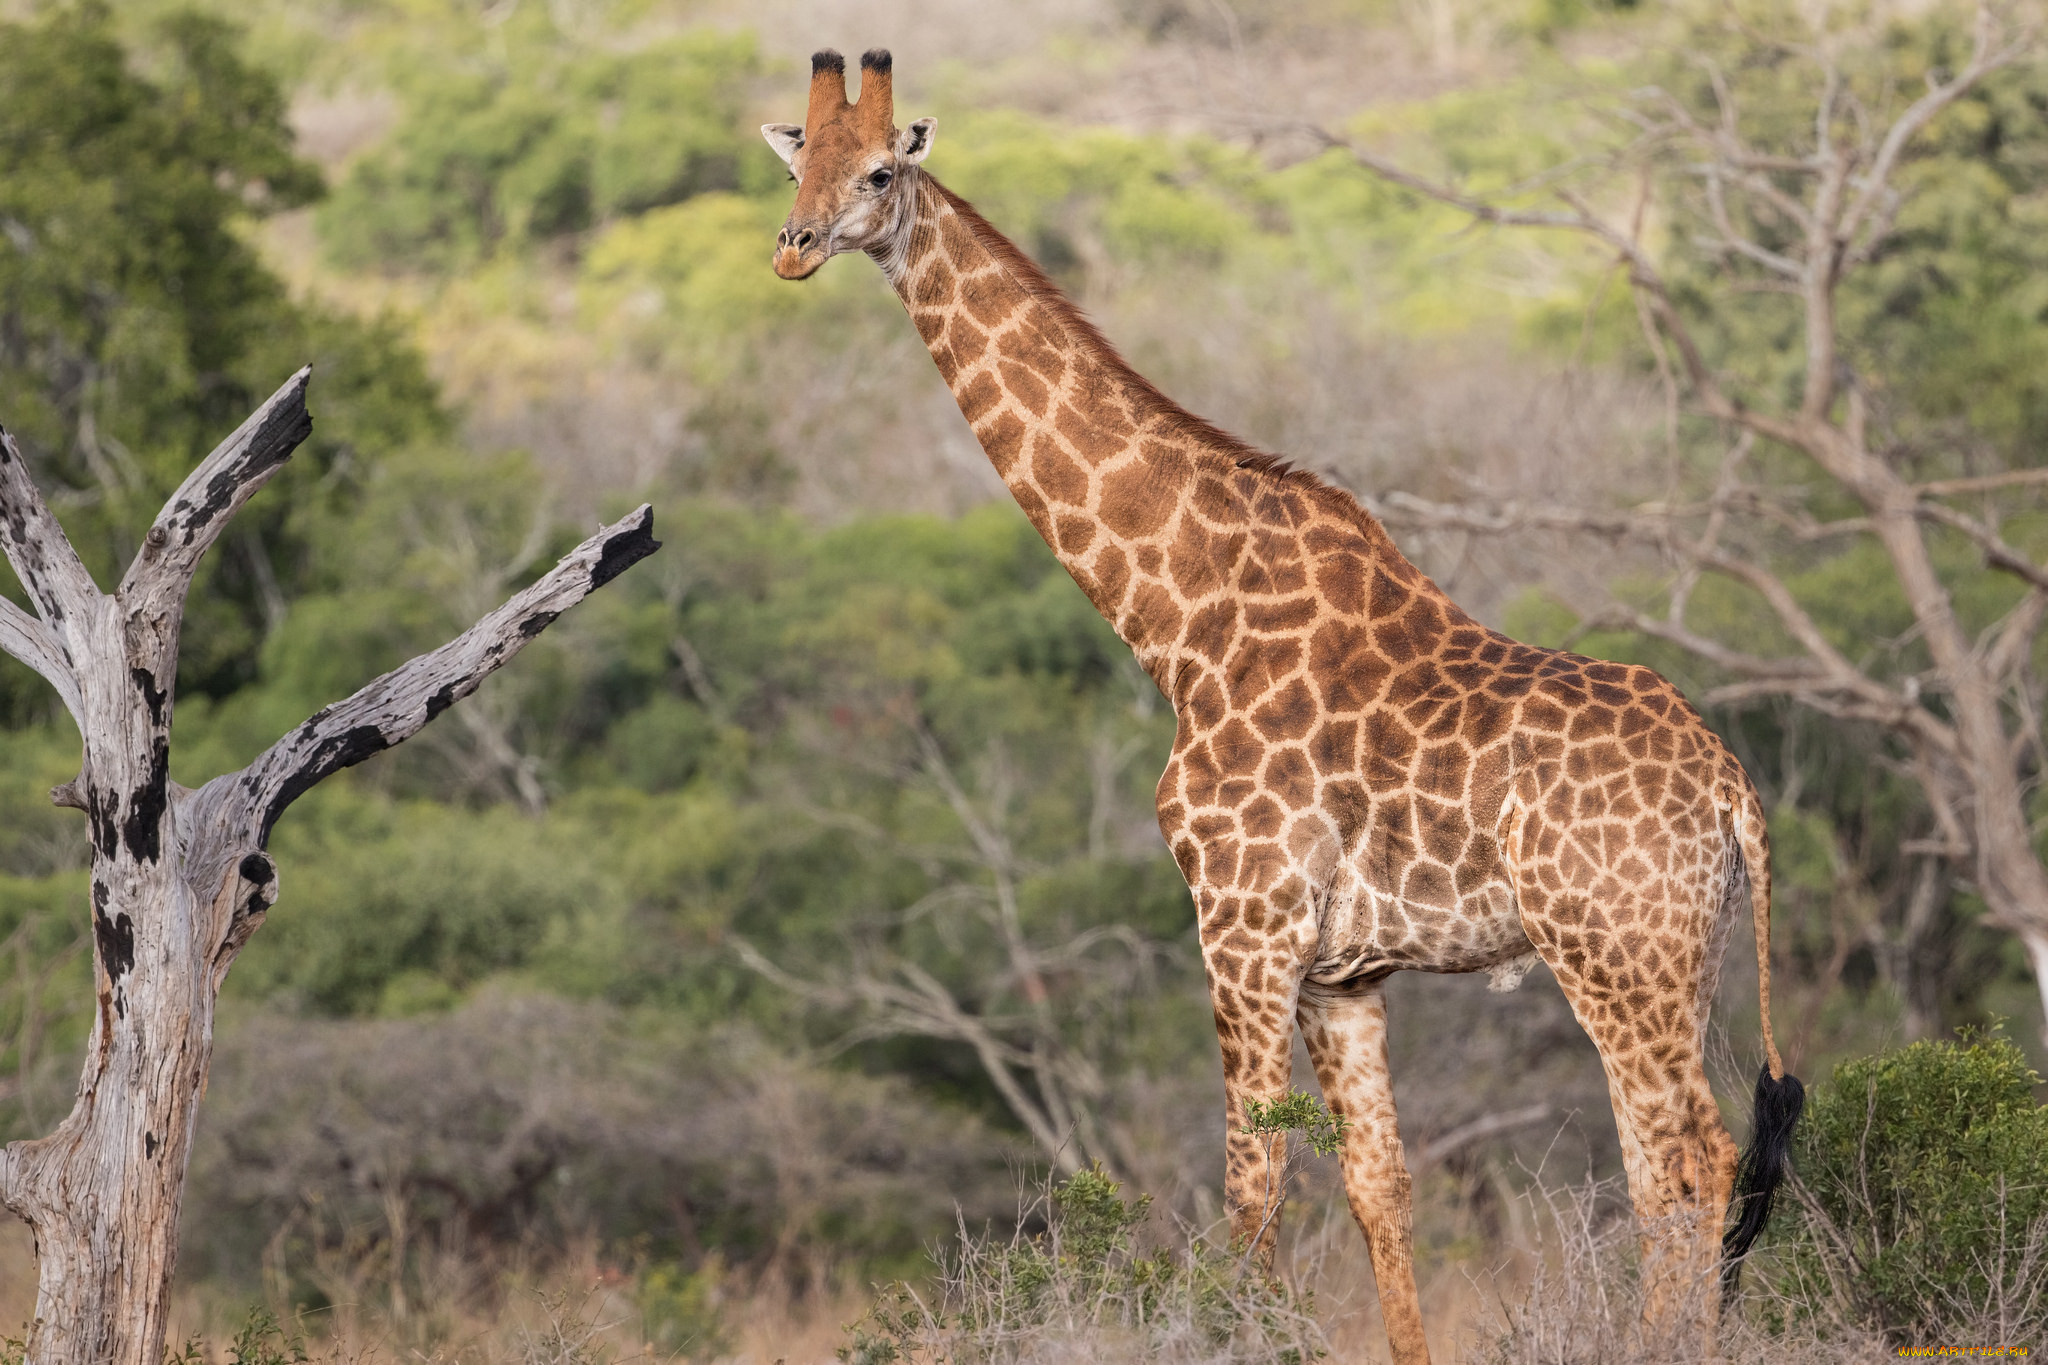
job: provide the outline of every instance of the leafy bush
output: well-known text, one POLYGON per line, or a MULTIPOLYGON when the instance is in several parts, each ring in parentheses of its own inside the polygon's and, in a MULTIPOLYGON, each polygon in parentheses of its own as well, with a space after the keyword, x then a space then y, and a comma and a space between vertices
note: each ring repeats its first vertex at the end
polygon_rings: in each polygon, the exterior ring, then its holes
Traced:
POLYGON ((1043 1232, 1018 1232, 1006 1241, 961 1233, 956 1251, 941 1258, 939 1296, 931 1307, 906 1283, 885 1287, 838 1355, 851 1365, 922 1361, 1032 1362, 1136 1359, 1197 1362, 1301 1362, 1328 1354, 1310 1299, 1256 1273, 1244 1275, 1239 1258, 1191 1235, 1183 1248, 1138 1251, 1136 1233, 1149 1215, 1149 1195, 1126 1203, 1117 1185, 1098 1168, 1075 1173, 1026 1212, 1025 1223, 1043 1217, 1043 1232))
POLYGON ((432 69, 406 83, 407 113, 390 142, 357 164, 322 214, 326 240, 336 258, 346 264, 417 268, 458 267, 488 256, 501 242, 519 245, 581 230, 615 215, 636 213, 741 183, 737 148, 755 149, 738 132, 746 83, 760 67, 752 38, 699 31, 624 54, 586 49, 537 13, 516 18, 505 33, 503 57, 454 69, 432 69))
POLYGON ((1783 1225, 1784 1254, 1771 1284, 1797 1312, 1779 1306, 1779 1316, 1828 1315, 1877 1331, 1899 1345, 1982 1340, 1988 1331, 2004 1342, 2038 1339, 2048 1327, 2048 1109, 2035 1102, 2039 1079, 2011 1040, 1994 1036, 1950 1042, 1924 1042, 1841 1064, 1813 1096, 1795 1142, 1800 1208, 1783 1225))

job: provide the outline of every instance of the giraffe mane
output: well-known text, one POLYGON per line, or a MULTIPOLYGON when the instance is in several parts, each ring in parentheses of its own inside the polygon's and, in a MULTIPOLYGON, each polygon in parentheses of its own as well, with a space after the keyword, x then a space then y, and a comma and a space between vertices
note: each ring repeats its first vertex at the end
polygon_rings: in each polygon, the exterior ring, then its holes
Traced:
POLYGON ((1138 395, 1168 434, 1185 438, 1229 461, 1235 469, 1247 470, 1306 493, 1331 512, 1379 537, 1386 532, 1353 494, 1310 471, 1293 465, 1288 458, 1256 447, 1182 407, 1128 363, 1098 327, 1029 256, 962 197, 928 175, 930 181, 977 239, 1076 339, 1096 353, 1114 376, 1138 395))

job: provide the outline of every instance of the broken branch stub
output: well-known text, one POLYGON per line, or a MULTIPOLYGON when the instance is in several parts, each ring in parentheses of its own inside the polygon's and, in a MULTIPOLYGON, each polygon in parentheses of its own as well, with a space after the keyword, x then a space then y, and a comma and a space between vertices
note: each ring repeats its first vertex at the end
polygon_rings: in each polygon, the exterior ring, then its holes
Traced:
POLYGON ((182 610, 198 562, 234 514, 271 478, 312 430, 305 399, 310 370, 300 370, 199 465, 161 510, 115 594, 100 592, 37 491, 17 443, 0 431, 0 545, 31 597, 34 616, 0 599, 0 648, 51 681, 80 727, 84 751, 80 777, 55 789, 52 800, 87 812, 93 848, 91 898, 97 1006, 75 1107, 52 1134, 0 1148, 0 1202, 33 1226, 40 1260, 36 1318, 26 1358, 35 1365, 83 1360, 149 1365, 161 1360, 183 1182, 197 1106, 210 1062, 215 999, 229 967, 279 896, 278 869, 264 847, 282 811, 322 779, 404 741, 477 686, 568 609, 657 548, 648 506, 593 534, 542 577, 444 646, 407 662, 294 728, 249 766, 190 791, 169 781, 169 746, 182 610))

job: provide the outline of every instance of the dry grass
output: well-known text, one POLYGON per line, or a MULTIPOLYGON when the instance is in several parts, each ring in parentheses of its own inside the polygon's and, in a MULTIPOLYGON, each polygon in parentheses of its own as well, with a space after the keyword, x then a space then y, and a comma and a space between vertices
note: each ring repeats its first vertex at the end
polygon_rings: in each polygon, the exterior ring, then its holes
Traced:
MULTIPOLYGON (((631 1278, 603 1260, 594 1243, 570 1247, 543 1270, 510 1262, 493 1279, 473 1266, 448 1266, 422 1276, 410 1302, 396 1306, 366 1285, 361 1298, 294 1322, 314 1365, 594 1365, 598 1362, 717 1361, 724 1365, 827 1365, 848 1341, 846 1326, 867 1311, 871 1298, 842 1283, 831 1293, 796 1296, 772 1287, 715 1295, 721 1338, 712 1349, 664 1348, 648 1341, 631 1278)), ((1520 1195, 1510 1238, 1423 1260, 1421 1295, 1434 1359, 1481 1365, 1659 1365, 1700 1355, 1695 1337, 1660 1335, 1643 1324, 1634 1224, 1611 1181, 1560 1188, 1536 1184, 1520 1195)), ((1143 1360, 1199 1365, 1284 1359, 1289 1346, 1306 1345, 1340 1361, 1379 1362, 1388 1358, 1367 1252, 1340 1201, 1302 1200, 1282 1256, 1281 1279, 1301 1296, 1279 1299, 1283 1311, 1221 1340, 1169 1303, 1165 1318, 1136 1332, 1115 1304, 1088 1301, 1085 1275, 1057 1284, 1036 1318, 972 1340, 955 1331, 929 1333, 910 1360, 974 1359, 1018 1364, 1143 1360), (1287 1306, 1313 1303, 1312 1319, 1287 1306)), ((1719 1349, 1727 1365, 1852 1365, 1892 1354, 1883 1341, 1836 1322, 1823 1335, 1811 1326, 1765 1331, 1764 1320, 1797 1321, 1800 1309, 1752 1283, 1739 1310, 1724 1320, 1719 1349)), ((176 1334, 199 1342, 208 1365, 228 1365, 233 1335, 247 1322, 247 1306, 196 1286, 180 1292, 176 1334)), ((0 1223, 0 1324, 20 1324, 32 1308, 33 1268, 25 1227, 0 1223)), ((1000 1283, 963 1284, 957 1248, 938 1282, 915 1286, 924 1304, 979 1294, 982 1309, 1000 1309, 1000 1283)), ((1434 1224, 1463 1223, 1451 1197, 1440 1192, 1417 1209, 1426 1242, 1434 1224)), ((1005 1243, 970 1237, 958 1245, 986 1252, 1005 1243)))
MULTIPOLYGON (((718 1361, 736 1365, 831 1365, 848 1323, 861 1315, 867 1296, 846 1289, 827 1295, 794 1296, 773 1288, 733 1295, 716 1304, 723 1327, 720 1349, 709 1353, 655 1346, 647 1340, 633 1282, 585 1248, 576 1248, 546 1272, 514 1268, 478 1293, 476 1268, 432 1282, 397 1314, 389 1302, 369 1297, 322 1313, 284 1314, 288 1334, 303 1340, 313 1365, 584 1365, 588 1363, 718 1361)), ((250 1322, 248 1304, 199 1286, 182 1289, 175 1307, 174 1339, 197 1341, 207 1365, 228 1365, 233 1337, 250 1322)), ((0 1339, 19 1331, 34 1309, 34 1261, 25 1224, 0 1219, 0 1339)))
MULTIPOLYGON (((1656 1323, 1645 1318, 1638 1224, 1629 1214, 1617 1181, 1591 1181, 1567 1188, 1535 1184, 1521 1196, 1530 1240, 1507 1253, 1491 1276, 1472 1280, 1489 1302, 1468 1320, 1458 1359, 1491 1365, 1657 1365, 1704 1356, 1697 1323, 1719 1293, 1717 1270, 1672 1291, 1681 1308, 1656 1323)), ((1756 1284, 1752 1273, 1743 1296, 1721 1317, 1718 1359, 1732 1365, 1851 1365, 1891 1354, 1883 1339, 1838 1322, 1824 1335, 1799 1308, 1756 1284), (1784 1325, 1774 1332, 1762 1324, 1773 1320, 1784 1325)))

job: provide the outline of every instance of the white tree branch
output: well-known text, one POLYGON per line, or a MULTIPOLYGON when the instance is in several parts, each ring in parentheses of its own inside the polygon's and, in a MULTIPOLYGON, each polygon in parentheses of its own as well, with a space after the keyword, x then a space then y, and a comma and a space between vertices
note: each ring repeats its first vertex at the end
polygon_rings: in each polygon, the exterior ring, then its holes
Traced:
POLYGON ((182 599, 200 559, 236 512, 275 474, 312 429, 304 398, 312 367, 301 368, 194 469, 162 508, 122 581, 119 593, 127 609, 152 616, 182 599))
POLYGON ((508 661, 563 612, 655 550, 651 508, 645 506, 587 539, 546 574, 452 641, 377 678, 350 697, 319 712, 285 736, 244 770, 214 779, 195 798, 207 815, 217 814, 227 833, 263 848, 278 817, 300 795, 325 778, 409 738, 508 661))
POLYGON ((4 598, 0 598, 0 649, 33 669, 54 687, 82 732, 84 725, 79 684, 63 644, 43 623, 4 598))
POLYGON ((1769 681, 1777 687, 1810 688, 1829 684, 1829 673, 1809 657, 1774 658, 1746 653, 1699 634, 1678 621, 1618 606, 1600 614, 1587 623, 1594 626, 1620 626, 1675 644, 1725 671, 1740 675, 1750 682, 1769 681))
POLYGON ((1735 252, 1762 267, 1785 278, 1797 280, 1803 275, 1803 268, 1799 262, 1762 246, 1737 229, 1731 220, 1724 193, 1724 180, 1718 165, 1710 163, 1703 173, 1708 203, 1719 237, 1701 239, 1711 249, 1735 252))
POLYGON ((1003 1039, 994 1030, 1007 1024, 1027 1024, 1022 1018, 1008 1021, 968 1013, 941 983, 913 963, 898 960, 894 965, 910 984, 906 987, 859 972, 844 985, 808 981, 780 969, 743 938, 731 940, 744 965, 794 997, 837 1010, 856 1005, 870 1013, 868 1022, 856 1026, 847 1043, 869 1037, 920 1036, 968 1044, 1007 1105, 1049 1157, 1069 1170, 1079 1168, 1059 1123, 1044 1104, 1033 1098, 1018 1080, 1012 1068, 1031 1068, 1034 1056, 1003 1039))
POLYGON ((1583 233, 1610 247, 1629 267, 1631 285, 1645 301, 1657 325, 1677 349, 1702 412, 1807 453, 1835 473, 1837 452, 1813 433, 1810 422, 1795 422, 1758 412, 1730 398, 1671 297, 1665 279, 1641 244, 1594 213, 1589 205, 1568 189, 1559 189, 1556 195, 1572 209, 1567 213, 1507 209, 1412 173, 1327 131, 1315 127, 1308 130, 1327 146, 1346 150, 1362 168, 1393 183, 1467 213, 1476 220, 1503 226, 1563 229, 1583 233))
POLYGON ((11 435, 0 427, 0 546, 30 597, 42 622, 61 637, 68 618, 85 615, 101 594, 36 487, 26 462, 11 435))

